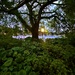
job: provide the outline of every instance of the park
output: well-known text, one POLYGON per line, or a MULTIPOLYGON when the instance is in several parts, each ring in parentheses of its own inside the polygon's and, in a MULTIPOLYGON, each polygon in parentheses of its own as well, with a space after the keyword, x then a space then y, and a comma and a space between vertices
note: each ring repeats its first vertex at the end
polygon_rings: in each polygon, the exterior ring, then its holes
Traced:
POLYGON ((75 0, 0 0, 0 75, 75 75, 75 0))

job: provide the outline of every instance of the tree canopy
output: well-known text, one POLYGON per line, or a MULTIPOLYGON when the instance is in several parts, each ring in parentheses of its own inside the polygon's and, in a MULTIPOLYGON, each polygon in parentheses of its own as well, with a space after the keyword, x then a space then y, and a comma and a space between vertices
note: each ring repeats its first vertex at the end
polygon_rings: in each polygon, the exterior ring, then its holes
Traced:
MULTIPOLYGON (((23 27, 29 30, 32 34, 32 38, 36 38, 37 40, 38 36, 39 32, 38 33, 39 25, 42 19, 48 19, 52 22, 52 20, 54 25, 55 23, 55 27, 62 28, 64 28, 66 32, 67 28, 69 29, 73 29, 75 28, 74 25, 75 20, 74 17, 75 15, 74 10, 75 12, 74 8, 75 4, 74 6, 75 1, 73 0, 68 0, 70 1, 66 0, 0 0, 0 13, 1 11, 0 15, 2 16, 2 19, 4 15, 8 17, 8 15, 15 16, 12 18, 15 18, 15 22, 16 21, 20 22, 23 27)), ((44 21, 46 20, 42 20, 44 21)))

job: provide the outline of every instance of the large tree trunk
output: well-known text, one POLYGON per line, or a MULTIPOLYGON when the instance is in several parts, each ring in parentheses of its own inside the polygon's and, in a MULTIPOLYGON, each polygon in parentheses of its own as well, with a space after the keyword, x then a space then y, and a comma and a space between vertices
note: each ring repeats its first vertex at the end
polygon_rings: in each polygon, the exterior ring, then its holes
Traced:
POLYGON ((38 39, 38 34, 39 36, 38 32, 39 26, 37 25, 38 26, 33 26, 32 29, 32 33, 31 31, 32 35, 32 39, 38 39))

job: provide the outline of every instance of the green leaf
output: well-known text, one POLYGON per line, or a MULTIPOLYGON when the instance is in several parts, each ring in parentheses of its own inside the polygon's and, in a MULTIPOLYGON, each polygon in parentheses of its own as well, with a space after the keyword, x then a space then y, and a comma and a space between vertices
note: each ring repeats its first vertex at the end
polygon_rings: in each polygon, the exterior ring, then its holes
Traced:
POLYGON ((11 75, 11 72, 6 72, 6 74, 4 75, 11 75))
POLYGON ((38 73, 32 72, 30 72, 29 75, 38 75, 38 73))
POLYGON ((14 59, 10 58, 2 65, 5 66, 10 66, 13 60, 14 59))
POLYGON ((25 70, 20 70, 18 73, 18 75, 27 75, 25 70))
POLYGON ((0 72, 0 75, 11 75, 11 72, 0 72))
POLYGON ((12 75, 18 75, 18 72, 12 72, 12 75))

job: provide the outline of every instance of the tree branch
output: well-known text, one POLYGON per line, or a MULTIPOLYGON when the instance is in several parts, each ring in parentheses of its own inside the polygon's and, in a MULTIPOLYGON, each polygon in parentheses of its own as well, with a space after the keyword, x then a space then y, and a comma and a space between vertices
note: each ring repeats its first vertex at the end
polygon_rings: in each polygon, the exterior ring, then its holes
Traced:
POLYGON ((39 11, 38 16, 38 23, 40 21, 42 12, 45 7, 51 4, 55 1, 58 1, 56 0, 50 0, 49 2, 49 0, 43 5, 42 5, 39 11))
POLYGON ((10 9, 9 12, 15 10, 19 8, 25 4, 26 4, 31 1, 33 0, 22 0, 22 2, 17 5, 13 8, 10 9))
POLYGON ((20 21, 24 27, 25 27, 30 30, 28 31, 31 31, 31 28, 21 16, 18 12, 19 11, 15 11, 18 13, 14 13, 20 21))
POLYGON ((33 15, 34 15, 32 11, 32 6, 30 4, 26 4, 29 11, 29 17, 31 25, 34 25, 33 19, 33 15))
POLYGON ((22 2, 18 4, 14 7, 10 9, 7 9, 4 7, 1 8, 0 11, 7 12, 11 12, 16 10, 25 4, 33 0, 22 0, 22 2))
POLYGON ((44 16, 40 18, 42 19, 49 19, 55 17, 55 14, 50 16, 44 16))

